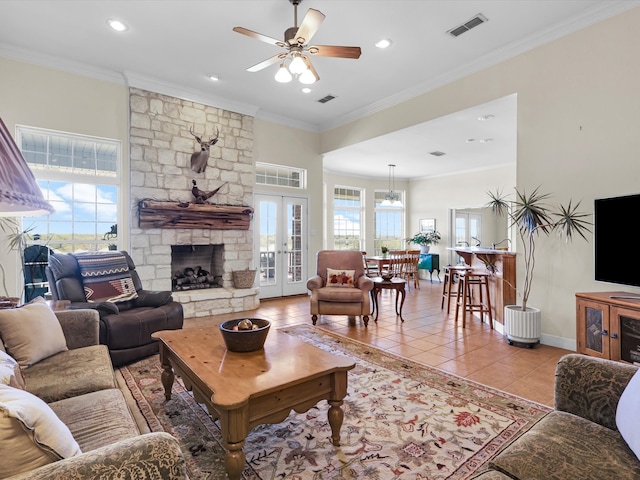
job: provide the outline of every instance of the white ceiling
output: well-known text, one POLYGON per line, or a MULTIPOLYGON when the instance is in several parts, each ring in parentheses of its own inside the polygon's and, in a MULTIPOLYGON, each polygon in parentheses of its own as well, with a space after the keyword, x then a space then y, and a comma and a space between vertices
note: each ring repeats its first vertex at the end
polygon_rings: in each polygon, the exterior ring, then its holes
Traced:
MULTIPOLYGON (((0 0, 0 55, 62 69, 196 101, 313 131, 322 131, 408 99, 443 84, 639 5, 640 0, 306 0, 298 7, 298 25, 309 7, 319 10, 327 16, 310 43, 321 45, 361 46, 361 59, 311 57, 320 79, 308 94, 302 93, 300 83, 279 84, 273 80, 277 65, 252 74, 245 69, 278 53, 280 48, 231 31, 237 25, 280 40, 287 28, 294 26, 293 6, 286 0, 132 0, 122 1, 90 0, 0 0), (445 33, 480 13, 489 21, 456 38, 445 33), (106 20, 116 18, 130 26, 128 31, 118 34, 107 27, 106 20), (393 43, 386 51, 375 48, 373 43, 382 38, 390 38, 393 43), (337 98, 322 105, 317 100, 329 94, 337 98), (207 79, 208 74, 219 75, 218 83, 207 79)), ((465 171, 486 167, 488 161, 503 164, 515 161, 515 103, 513 97, 457 114, 327 155, 324 167, 331 171, 387 178, 389 162, 397 164, 395 174, 397 179, 446 174, 448 168, 465 171), (435 149, 448 153, 434 164, 427 153, 435 149), (478 122, 478 115, 495 114, 493 122, 478 122), (488 137, 495 141, 481 144, 477 141, 488 137)))

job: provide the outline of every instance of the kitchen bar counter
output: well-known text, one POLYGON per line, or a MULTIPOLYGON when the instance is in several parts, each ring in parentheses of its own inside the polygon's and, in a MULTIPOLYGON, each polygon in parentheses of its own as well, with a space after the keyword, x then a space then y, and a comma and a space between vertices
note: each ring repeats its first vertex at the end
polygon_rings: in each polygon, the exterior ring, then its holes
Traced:
POLYGON ((489 287, 491 298, 492 312, 494 321, 504 324, 504 306, 516 304, 516 253, 504 250, 494 249, 479 247, 455 247, 447 249, 454 251, 464 259, 466 265, 470 266, 476 270, 482 272, 487 272, 487 267, 484 261, 490 261, 496 268, 495 274, 489 277, 489 287))

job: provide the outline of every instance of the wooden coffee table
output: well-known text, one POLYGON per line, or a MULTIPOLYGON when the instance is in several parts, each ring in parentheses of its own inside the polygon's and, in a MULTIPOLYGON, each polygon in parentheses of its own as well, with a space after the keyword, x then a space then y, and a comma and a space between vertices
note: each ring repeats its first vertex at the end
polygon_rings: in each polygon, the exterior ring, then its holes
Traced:
POLYGON ((166 399, 170 400, 175 371, 198 401, 205 404, 213 417, 219 419, 226 451, 225 466, 230 480, 240 480, 245 463, 244 444, 249 431, 257 425, 279 423, 287 417, 292 409, 300 413, 308 410, 325 398, 329 402, 328 417, 333 445, 338 446, 340 430, 344 415, 341 405, 347 392, 347 372, 356 366, 352 359, 328 353, 305 342, 271 328, 263 349, 255 352, 237 353, 227 351, 218 326, 205 328, 189 328, 153 333, 152 337, 160 341, 160 358, 163 369, 161 377, 166 399))

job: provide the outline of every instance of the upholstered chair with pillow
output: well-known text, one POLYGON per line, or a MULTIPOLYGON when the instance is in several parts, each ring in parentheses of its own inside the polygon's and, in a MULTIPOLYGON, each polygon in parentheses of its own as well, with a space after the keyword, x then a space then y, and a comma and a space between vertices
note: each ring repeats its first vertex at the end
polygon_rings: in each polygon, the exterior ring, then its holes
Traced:
POLYGON ((67 300, 71 302, 68 308, 79 309, 86 308, 98 310, 100 317, 100 343, 108 346, 112 361, 116 367, 158 352, 158 343, 150 337, 155 331, 179 329, 183 327, 183 312, 182 305, 172 300, 171 291, 154 291, 144 290, 132 259, 126 251, 120 252, 97 252, 70 254, 50 254, 46 271, 53 300, 67 300))
POLYGON ((322 250, 317 253, 317 274, 308 280, 307 287, 311 292, 310 309, 313 325, 317 322, 318 315, 335 315, 362 316, 363 322, 367 326, 371 309, 370 292, 374 286, 372 280, 365 275, 362 255, 361 251, 322 250))

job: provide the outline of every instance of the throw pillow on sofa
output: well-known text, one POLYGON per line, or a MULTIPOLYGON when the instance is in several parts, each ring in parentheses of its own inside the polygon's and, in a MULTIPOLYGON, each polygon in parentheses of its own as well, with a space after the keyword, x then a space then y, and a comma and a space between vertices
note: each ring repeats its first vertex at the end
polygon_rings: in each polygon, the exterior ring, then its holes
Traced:
POLYGON ((39 296, 37 299, 21 307, 10 309, 0 309, 0 336, 3 340, 8 353, 17 361, 22 368, 27 368, 37 362, 67 349, 66 340, 60 324, 56 316, 43 299, 39 296))
POLYGON ((24 389, 25 385, 25 381, 20 367, 16 360, 14 359, 4 351, 0 350, 0 384, 8 385, 17 388, 24 389))
POLYGON ((631 379, 625 388, 618 403, 616 413, 616 425, 622 437, 633 452, 640 460, 640 417, 639 413, 640 409, 640 370, 638 370, 631 379))
POLYGON ((5 385, 0 385, 0 445, 2 445, 2 468, 0 472, 0 478, 5 478, 23 472, 66 458, 81 454, 80 448, 66 425, 62 422, 45 402, 28 392, 5 385))

